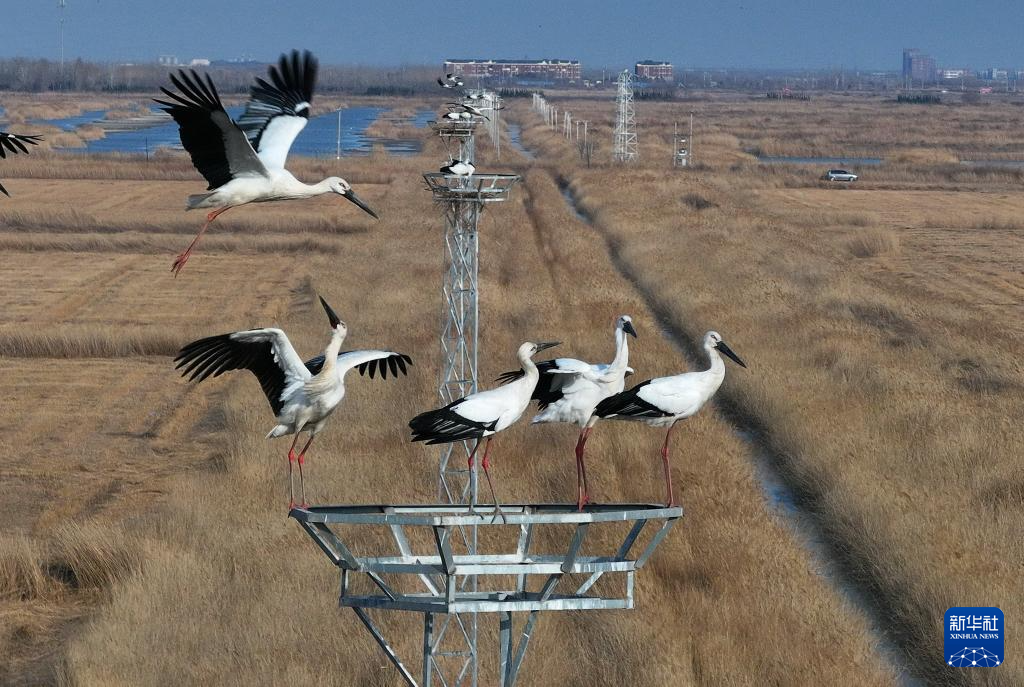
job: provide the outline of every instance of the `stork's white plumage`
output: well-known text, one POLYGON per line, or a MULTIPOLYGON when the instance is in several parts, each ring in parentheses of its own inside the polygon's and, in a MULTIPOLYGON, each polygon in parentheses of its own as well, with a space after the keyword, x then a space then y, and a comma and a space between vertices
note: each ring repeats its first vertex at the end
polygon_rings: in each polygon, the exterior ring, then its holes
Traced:
POLYGON ((444 79, 440 78, 437 79, 437 83, 443 88, 450 89, 458 87, 463 87, 464 84, 462 80, 453 73, 447 73, 444 79))
POLYGON ((449 174, 459 176, 471 176, 475 171, 475 167, 472 162, 453 159, 449 164, 441 167, 439 171, 445 174, 449 174))
POLYGON ((641 421, 653 426, 668 427, 662 450, 662 458, 669 505, 674 505, 668 449, 669 438, 675 423, 696 413, 717 391, 725 377, 725 365, 720 352, 745 368, 745 363, 729 348, 716 331, 709 331, 704 336, 703 347, 709 357, 710 365, 707 370, 647 380, 628 390, 610 397, 598 404, 595 413, 602 418, 641 421))
POLYGON ((481 117, 488 120, 489 119, 480 108, 472 105, 460 103, 447 103, 451 114, 457 114, 461 116, 465 115, 481 117))
POLYGON ((490 438, 518 421, 528 406, 539 377, 538 368, 531 359, 537 352, 558 345, 557 342, 534 343, 526 342, 519 347, 517 355, 522 371, 521 376, 514 381, 496 388, 468 395, 442 408, 418 414, 409 424, 413 441, 424 441, 429 445, 476 439, 476 444, 469 457, 469 467, 472 471, 475 455, 481 439, 487 438, 482 464, 497 511, 501 512, 489 472, 490 438))
MULTIPOLYGON (((575 450, 577 473, 577 504, 580 511, 590 500, 585 465, 585 444, 598 418, 594 413, 599 402, 624 390, 625 376, 633 371, 628 366, 628 350, 627 335, 637 336, 630 316, 622 315, 617 319, 614 333, 615 341, 615 356, 610 364, 593 364, 570 358, 560 358, 537 363, 539 378, 531 398, 538 401, 540 412, 532 419, 532 423, 573 423, 579 425, 580 431, 575 450)), ((498 378, 502 381, 510 381, 522 376, 522 371, 505 372, 498 378)))
MULTIPOLYGON (((6 159, 7 152, 14 154, 22 153, 27 154, 29 152, 26 144, 34 146, 43 138, 37 135, 22 135, 9 133, 0 131, 0 159, 6 159)), ((0 193, 10 197, 10 193, 0 183, 0 193)))
POLYGON ((268 68, 269 81, 257 78, 244 112, 236 124, 227 114, 209 74, 204 78, 194 71, 181 71, 169 77, 181 94, 160 88, 171 101, 157 100, 178 124, 181 141, 197 169, 209 183, 208 193, 189 195, 187 209, 211 209, 203 226, 188 248, 175 259, 172 270, 177 276, 210 223, 219 215, 232 207, 250 203, 308 198, 331 193, 341 195, 377 219, 376 213, 353 192, 350 183, 339 177, 331 177, 311 186, 300 181, 283 167, 292 144, 309 120, 318 65, 311 53, 294 51, 289 55, 282 55, 278 64, 268 68))
POLYGON ((386 378, 389 369, 393 376, 407 373, 407 366, 413 364, 409 356, 391 351, 373 350, 339 352, 348 329, 321 296, 320 301, 328 316, 332 331, 331 340, 321 355, 303 362, 282 330, 271 328, 240 331, 201 339, 185 345, 175 358, 176 366, 191 381, 202 381, 211 375, 215 377, 229 370, 248 369, 257 377, 275 415, 277 423, 267 435, 267 439, 295 434, 288 453, 291 498, 289 508, 294 507, 294 492, 292 478, 292 464, 298 463, 303 507, 306 506, 302 469, 306 452, 315 437, 345 396, 345 374, 355 367, 362 376, 368 371, 371 378, 379 371, 382 378, 386 378), (294 449, 302 431, 310 436, 297 456, 294 449))

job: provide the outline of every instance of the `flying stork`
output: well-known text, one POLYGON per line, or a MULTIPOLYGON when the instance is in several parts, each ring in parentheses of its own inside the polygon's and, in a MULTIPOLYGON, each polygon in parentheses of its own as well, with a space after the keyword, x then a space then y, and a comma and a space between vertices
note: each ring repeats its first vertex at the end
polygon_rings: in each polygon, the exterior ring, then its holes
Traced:
POLYGON ((308 198, 330 193, 340 194, 377 219, 377 214, 353 192, 351 185, 341 177, 330 177, 311 185, 301 182, 285 169, 286 158, 294 140, 308 122, 318 65, 311 52, 292 51, 290 55, 282 55, 278 64, 268 67, 269 82, 257 77, 244 112, 237 122, 228 117, 210 75, 201 76, 193 70, 181 70, 169 78, 181 94, 160 88, 169 100, 155 100, 177 121, 182 144, 189 153, 195 167, 209 183, 208 192, 188 196, 186 209, 211 209, 204 224, 188 248, 175 259, 171 270, 177 275, 184 266, 194 248, 212 221, 229 208, 249 203, 308 198))
MULTIPOLYGON (((489 459, 492 436, 517 422, 527 408, 539 377, 538 369, 531 358, 538 352, 558 345, 558 341, 538 343, 524 342, 516 353, 522 369, 520 378, 496 388, 468 395, 442 408, 421 413, 408 423, 412 431, 412 441, 424 441, 429 445, 476 439, 476 443, 468 459, 470 472, 473 468, 475 455, 483 438, 487 438, 482 465, 497 513, 504 520, 489 472, 489 459)), ((469 504, 472 512, 474 504, 469 504)))
MULTIPOLYGON (((461 103, 447 103, 449 109, 459 114, 467 113, 476 116, 481 117, 489 121, 489 117, 483 113, 482 109, 473 105, 461 103)), ((489 108, 500 110, 505 108, 503 107, 499 107, 497 108, 489 108)))
POLYGON ((703 338, 703 347, 710 361, 710 366, 707 370, 682 374, 643 381, 630 389, 605 399, 598 404, 595 412, 598 417, 604 418, 641 421, 653 426, 668 427, 661 453, 667 490, 667 505, 675 506, 668 450, 670 434, 676 422, 694 415, 715 394, 725 377, 725 364, 719 352, 746 369, 746 364, 736 355, 715 331, 708 331, 703 338))
POLYGON ((345 396, 345 374, 355 367, 362 376, 368 371, 371 380, 378 371, 386 379, 389 369, 392 376, 405 375, 412 362, 408 355, 379 349, 339 352, 348 330, 324 299, 319 297, 331 325, 331 339, 321 355, 303 362, 282 330, 269 328, 241 331, 200 339, 184 346, 174 359, 176 369, 182 369, 182 376, 190 375, 188 380, 200 382, 211 375, 215 377, 229 370, 248 369, 257 377, 274 413, 277 423, 265 437, 270 439, 293 434, 294 438, 288 451, 290 492, 289 510, 295 506, 292 467, 298 462, 302 507, 307 507, 302 470, 306 452, 315 437, 345 396), (299 453, 295 455, 295 447, 302 430, 310 436, 299 453))
MULTIPOLYGON (((560 358, 537 363, 540 376, 531 398, 537 401, 540 412, 532 419, 531 424, 546 423, 575 423, 581 428, 575 450, 577 473, 577 505, 580 512, 590 500, 584 459, 585 445, 592 430, 599 418, 593 413, 601 401, 623 390, 626 376, 633 371, 628 366, 628 347, 626 335, 637 336, 630 316, 622 315, 617 319, 614 333, 615 341, 615 356, 610 364, 593 364, 570 358, 560 358)), ((520 370, 502 373, 497 380, 505 382, 514 380, 524 375, 520 370)))
POLYGON ((444 79, 440 78, 437 79, 437 83, 443 88, 450 89, 458 87, 463 87, 464 85, 463 81, 453 73, 447 73, 444 79))
MULTIPOLYGON (((25 144, 36 146, 39 141, 43 140, 41 136, 37 135, 22 135, 9 133, 0 131, 0 159, 6 159, 8 151, 13 154, 23 153, 28 154, 28 149, 25 144)), ((9 197, 10 193, 0 183, 0 192, 9 197)))

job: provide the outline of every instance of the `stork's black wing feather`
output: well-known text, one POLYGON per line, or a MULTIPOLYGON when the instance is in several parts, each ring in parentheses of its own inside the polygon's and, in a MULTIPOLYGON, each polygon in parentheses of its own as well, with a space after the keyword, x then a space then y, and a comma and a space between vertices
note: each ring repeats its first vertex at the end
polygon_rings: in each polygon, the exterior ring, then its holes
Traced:
POLYGON ((603 400, 597 405, 594 414, 599 417, 606 418, 611 416, 642 417, 654 418, 659 417, 667 417, 673 414, 657 407, 639 397, 637 392, 652 381, 646 380, 627 390, 611 396, 603 400))
POLYGON ((265 176, 267 171, 243 133, 226 112, 210 76, 205 74, 205 79, 193 70, 179 70, 177 75, 171 73, 170 78, 180 94, 161 86, 161 90, 170 100, 155 99, 177 122, 182 145, 189 153, 195 167, 209 183, 208 190, 219 188, 238 176, 265 176))
MULTIPOLYGON (((28 149, 25 144, 33 145, 38 145, 38 141, 42 141, 42 137, 37 135, 22 135, 0 132, 0 159, 5 159, 8 151, 14 154, 23 153, 28 154, 28 149)), ((0 183, 0 191, 5 195, 10 196, 9 192, 0 183)))
POLYGON ((182 376, 190 375, 188 380, 200 382, 211 376, 215 377, 229 370, 249 369, 257 378, 276 416, 283 406, 281 394, 286 384, 286 372, 275 360, 272 341, 232 341, 230 333, 201 339, 188 344, 181 349, 174 360, 176 369, 182 369, 182 376))
MULTIPOLYGON (((412 360, 410 356, 400 353, 391 353, 355 366, 361 376, 365 376, 368 371, 371 379, 375 376, 379 368, 381 378, 386 378, 389 369, 392 376, 397 377, 399 372, 406 376, 408 366, 412 366, 412 360)), ((325 358, 322 354, 308 360, 304 364, 311 374, 316 375, 322 370, 325 358)), ((338 354, 339 359, 351 353, 357 353, 361 351, 345 351, 338 354)))
POLYGON ((470 420, 458 414, 455 410, 465 399, 460 399, 442 408, 425 412, 418 415, 408 423, 412 431, 412 442, 425 441, 428 445, 435 444, 451 443, 457 441, 481 438, 485 432, 493 430, 497 423, 497 419, 486 423, 470 420))
MULTIPOLYGON (((538 401, 538 407, 541 411, 562 398, 560 375, 551 373, 557 366, 556 360, 550 360, 536 363, 540 375, 530 399, 538 401)), ((496 380, 504 384, 522 378, 525 374, 523 369, 512 371, 507 371, 498 376, 496 380)))
POLYGON ((260 151, 264 132, 276 117, 285 116, 309 118, 318 69, 318 62, 311 52, 294 50, 289 54, 282 54, 277 65, 271 65, 268 70, 269 82, 259 77, 250 92, 250 100, 238 122, 239 127, 245 132, 255 150, 260 151))

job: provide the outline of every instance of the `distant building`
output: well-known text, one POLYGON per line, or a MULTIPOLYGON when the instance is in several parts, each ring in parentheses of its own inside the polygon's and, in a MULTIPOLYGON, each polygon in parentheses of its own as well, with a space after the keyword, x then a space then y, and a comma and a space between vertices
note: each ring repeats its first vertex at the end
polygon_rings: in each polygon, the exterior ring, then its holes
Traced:
POLYGON ((936 80, 937 70, 935 58, 924 54, 917 49, 904 49, 903 56, 902 76, 905 81, 917 81, 925 83, 931 83, 936 80))
POLYGON ((670 62, 646 60, 645 61, 636 62, 634 74, 638 79, 647 81, 654 80, 674 81, 674 76, 673 66, 670 62))
POLYGON ((455 59, 454 59, 447 59, 443 66, 445 73, 452 73, 467 77, 516 79, 543 79, 559 81, 578 81, 581 77, 581 63, 577 60, 548 59, 536 60, 455 59))
POLYGON ((941 72, 942 79, 947 80, 953 80, 965 78, 967 71, 966 69, 943 69, 941 72))
POLYGON ((982 72, 982 78, 989 80, 1003 81, 1008 79, 1009 73, 1007 69, 991 68, 982 72))
POLYGON ((158 55, 158 63, 162 66, 177 66, 180 64, 176 55, 158 55))
POLYGON ((195 67, 210 66, 211 60, 207 58, 195 58, 191 60, 189 67, 195 67))

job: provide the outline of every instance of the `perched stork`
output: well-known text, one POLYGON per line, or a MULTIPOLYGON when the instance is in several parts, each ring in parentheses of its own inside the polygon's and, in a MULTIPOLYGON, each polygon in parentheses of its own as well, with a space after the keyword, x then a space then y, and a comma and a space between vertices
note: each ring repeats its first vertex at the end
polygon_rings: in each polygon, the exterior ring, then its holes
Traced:
POLYGON ((441 167, 439 171, 444 174, 466 177, 471 176, 475 171, 475 167, 472 162, 453 159, 449 164, 441 167))
POLYGON ((474 458, 482 438, 487 438, 482 464, 497 512, 504 520, 489 472, 489 460, 491 440, 494 435, 517 422, 528 406, 539 377, 538 368, 531 359, 537 352, 556 346, 559 342, 532 343, 527 341, 519 347, 517 354, 522 370, 521 377, 500 387, 468 395, 442 408, 421 413, 408 423, 412 431, 412 441, 424 441, 429 445, 476 439, 476 443, 468 459, 469 469, 473 468, 474 458))
POLYGON ((303 362, 282 330, 273 328, 239 331, 198 340, 184 346, 175 358, 176 366, 191 381, 202 381, 211 375, 215 377, 229 370, 248 369, 257 377, 278 421, 265 438, 275 438, 292 434, 294 438, 288 451, 290 492, 289 508, 295 507, 292 465, 298 463, 302 507, 306 506, 302 469, 305 455, 314 438, 323 428, 328 418, 345 396, 345 374, 355 367, 362 376, 368 371, 371 379, 379 369, 382 378, 386 378, 389 369, 393 376, 404 375, 412 362, 409 356, 391 351, 373 350, 339 352, 348 328, 321 296, 320 301, 328 317, 331 328, 331 339, 322 355, 303 362), (301 431, 307 431, 309 438, 299 453, 294 452, 301 431))
POLYGON ((703 338, 703 347, 711 361, 708 370, 646 380, 627 390, 599 402, 595 412, 601 418, 641 421, 653 426, 668 427, 661 453, 667 490, 667 502, 669 506, 675 505, 668 450, 669 438, 675 423, 696 413, 715 394, 725 377, 725 364, 719 352, 746 369, 745 364, 728 346, 716 331, 708 331, 703 338))
POLYGON ((277 65, 268 69, 270 82, 257 78, 244 112, 237 122, 232 121, 224 108, 211 78, 183 69, 169 77, 180 94, 161 87, 162 92, 171 100, 155 100, 178 122, 181 141, 197 169, 209 183, 208 192, 189 196, 186 209, 211 209, 202 228, 186 250, 175 258, 172 270, 177 276, 211 221, 228 209, 248 203, 309 198, 330 193, 340 194, 376 219, 378 215, 353 192, 351 185, 341 177, 330 177, 311 185, 301 182, 285 169, 286 158, 294 140, 309 120, 318 63, 311 53, 294 51, 289 55, 282 55, 277 65))
MULTIPOLYGON (((22 135, 9 133, 0 131, 0 159, 6 159, 7 152, 14 154, 23 153, 28 154, 28 149, 25 144, 36 146, 43 137, 36 135, 22 135)), ((0 183, 0 192, 9 197, 9 193, 0 183)))
MULTIPOLYGON (((530 423, 575 423, 581 428, 575 450, 577 473, 578 508, 581 512, 590 499, 585 467, 584 453, 587 440, 598 418, 593 412, 601 401, 624 390, 625 378, 632 370, 628 366, 628 347, 626 335, 637 336, 630 316, 624 315, 617 318, 615 330, 615 356, 610 364, 593 364, 570 358, 561 358, 536 363, 540 376, 531 398, 537 401, 540 411, 530 423)), ((509 382, 523 376, 522 371, 510 371, 499 376, 498 381, 509 382)))

